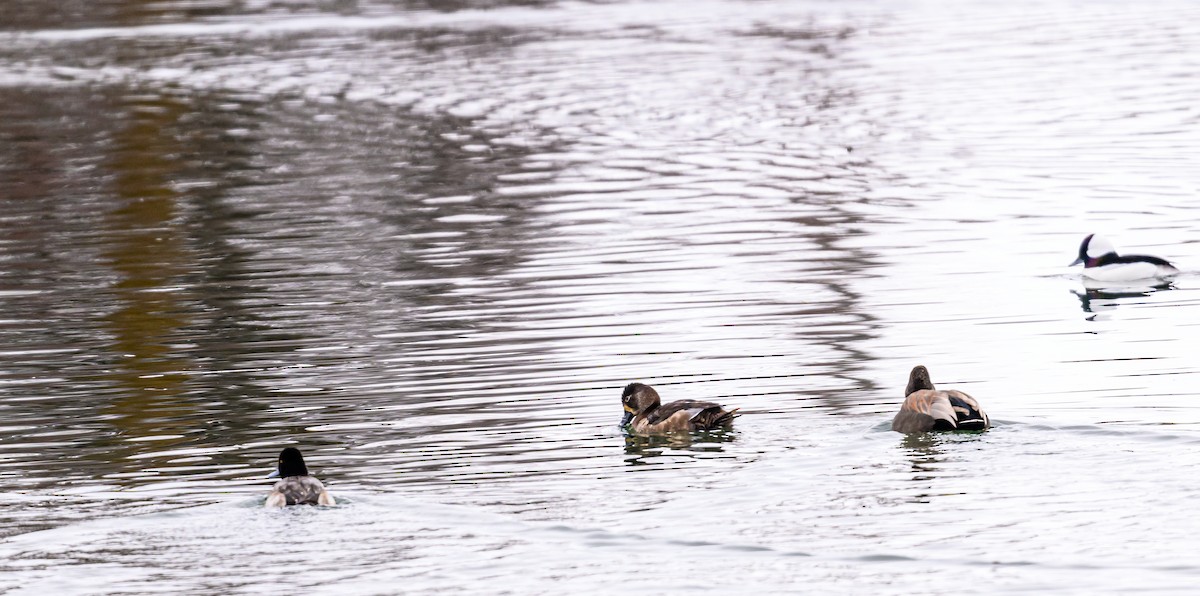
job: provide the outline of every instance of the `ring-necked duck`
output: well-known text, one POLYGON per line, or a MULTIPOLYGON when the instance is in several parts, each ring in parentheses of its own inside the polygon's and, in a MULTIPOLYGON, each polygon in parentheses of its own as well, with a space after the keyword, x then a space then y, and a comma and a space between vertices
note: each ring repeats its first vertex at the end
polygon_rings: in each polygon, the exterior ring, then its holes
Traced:
POLYGON ((892 430, 903 433, 916 433, 934 430, 983 430, 990 426, 989 420, 975 399, 963 392, 954 390, 936 390, 925 367, 919 365, 912 369, 905 392, 905 400, 892 423, 892 430))
POLYGON ((659 396, 653 388, 644 384, 634 382, 625 387, 622 396, 622 402, 625 413, 620 425, 638 434, 659 434, 712 429, 729 425, 737 415, 737 408, 727 412, 718 404, 710 402, 691 400, 680 400, 661 405, 659 396))
POLYGON ((1167 277, 1179 273, 1178 269, 1166 260, 1158 257, 1143 255, 1118 255, 1114 246, 1106 239, 1091 233, 1081 243, 1077 258, 1070 266, 1084 264, 1083 275, 1094 280, 1105 281, 1129 281, 1167 277))
POLYGON ((280 507, 299 504, 332 506, 335 502, 323 485, 317 478, 310 476, 301 452, 292 446, 282 450, 279 456, 277 468, 267 478, 281 478, 274 486, 265 503, 265 507, 280 507))

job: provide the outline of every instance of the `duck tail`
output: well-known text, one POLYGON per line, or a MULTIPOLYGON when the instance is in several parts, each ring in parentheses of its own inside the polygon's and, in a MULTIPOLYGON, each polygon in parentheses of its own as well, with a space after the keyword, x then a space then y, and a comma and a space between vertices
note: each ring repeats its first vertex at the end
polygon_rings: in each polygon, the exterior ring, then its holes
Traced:
POLYGON ((955 429, 960 430, 984 430, 990 426, 990 422, 987 416, 974 399, 964 395, 950 396, 950 403, 953 408, 955 416, 955 429))
POLYGON ((732 423, 735 418, 741 415, 739 412, 739 408, 735 408, 729 411, 721 411, 712 419, 711 424, 713 426, 726 426, 732 423))
POLYGON ((964 430, 979 431, 987 429, 989 426, 988 422, 984 419, 980 418, 974 418, 972 419, 962 420, 958 421, 956 430, 964 430))

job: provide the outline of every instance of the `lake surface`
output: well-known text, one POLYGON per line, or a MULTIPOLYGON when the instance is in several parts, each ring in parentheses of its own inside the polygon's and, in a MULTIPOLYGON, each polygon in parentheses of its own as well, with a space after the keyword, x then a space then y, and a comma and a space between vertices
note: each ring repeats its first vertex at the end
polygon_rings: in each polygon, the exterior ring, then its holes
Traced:
POLYGON ((1192 591, 1200 577, 1200 520, 1187 512, 1200 490, 1197 327, 1200 323, 1200 20, 1192 3, 825 1, 574 2, 166 1, 101 0, 9 6, 0 25, 0 593, 328 593, 799 592, 818 593, 1192 591), (626 438, 617 427, 621 387, 634 379, 654 385, 665 399, 709 399, 743 411, 733 431, 653 440, 626 438), (926 364, 936 383, 972 393, 996 425, 987 433, 901 436, 888 429, 913 365, 926 364), (1168 257, 1184 271, 1167 287, 1086 288, 1068 264, 1089 232, 1104 232, 1122 249, 1168 257), (276 455, 284 445, 297 445, 343 506, 275 511, 261 509, 276 455))

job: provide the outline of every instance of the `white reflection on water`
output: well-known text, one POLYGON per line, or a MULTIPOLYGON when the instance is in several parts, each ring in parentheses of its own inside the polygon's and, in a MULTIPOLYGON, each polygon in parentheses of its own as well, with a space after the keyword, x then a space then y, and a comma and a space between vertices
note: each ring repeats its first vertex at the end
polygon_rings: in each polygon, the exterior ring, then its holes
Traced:
POLYGON ((371 4, 372 15, 271 18, 3 33, 0 212, 6 366, 0 379, 0 489, 4 499, 0 586, 30 593, 128 591, 560 592, 565 581, 578 590, 938 591, 1185 589, 1194 583, 1197 524, 1181 512, 1191 498, 1197 412, 1191 331, 1196 325, 1197 84, 1191 7, 1090 5, 691 3, 662 2, 408 14, 371 4), (744 409, 733 433, 684 441, 629 441, 617 431, 619 387, 635 378, 658 386, 666 399, 706 398, 744 409), (987 434, 906 438, 885 430, 910 367, 925 363, 939 383, 971 391, 996 418, 987 434), (1118 293, 1085 288, 1064 266, 1090 231, 1181 264, 1172 287, 1118 293), (332 510, 263 511, 256 507, 269 463, 283 441, 298 441, 316 472, 350 505, 332 510))

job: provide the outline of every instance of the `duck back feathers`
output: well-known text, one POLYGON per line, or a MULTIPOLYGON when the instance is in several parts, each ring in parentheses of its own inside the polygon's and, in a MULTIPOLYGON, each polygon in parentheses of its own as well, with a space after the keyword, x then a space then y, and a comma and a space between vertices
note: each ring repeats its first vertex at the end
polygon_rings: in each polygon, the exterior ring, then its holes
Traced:
POLYGON ((279 507, 295 505, 318 505, 329 506, 334 505, 334 501, 320 481, 312 476, 294 476, 280 479, 274 486, 266 502, 266 507, 279 507))
POLYGON ((729 423, 737 416, 737 410, 727 411, 720 405, 712 402, 693 400, 678 400, 661 406, 649 413, 646 418, 646 422, 651 425, 657 424, 672 418, 681 412, 685 413, 688 421, 698 429, 709 429, 729 423))
POLYGON ((309 473, 301 453, 297 448, 289 447, 282 450, 279 456, 276 471, 268 477, 280 477, 273 487, 265 503, 265 507, 280 507, 294 505, 316 505, 331 506, 335 504, 334 500, 319 480, 309 473))
POLYGON ((893 421, 892 427, 896 432, 907 433, 950 430, 984 430, 990 426, 990 422, 976 400, 967 394, 957 391, 921 390, 908 396, 893 421))
POLYGON ((965 393, 955 390, 937 390, 930 380, 928 371, 922 366, 916 366, 910 374, 909 382, 906 388, 906 397, 899 412, 893 420, 892 430, 903 433, 912 433, 945 430, 984 430, 990 426, 990 421, 976 399, 965 393))

